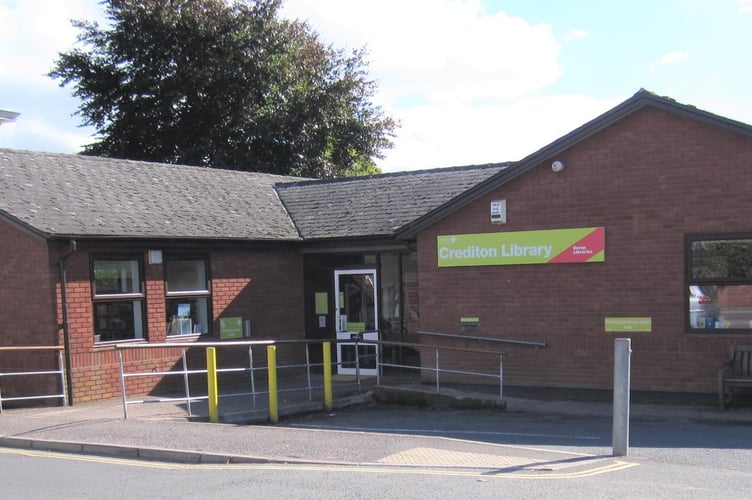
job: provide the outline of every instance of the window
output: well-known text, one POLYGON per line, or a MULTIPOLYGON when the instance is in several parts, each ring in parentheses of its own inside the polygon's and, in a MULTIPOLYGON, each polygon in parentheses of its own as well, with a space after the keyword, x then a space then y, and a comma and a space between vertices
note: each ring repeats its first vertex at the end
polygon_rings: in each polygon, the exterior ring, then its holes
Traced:
POLYGON ((178 258, 168 258, 165 263, 166 281, 166 293, 167 335, 174 335, 201 334, 209 332, 209 311, 210 293, 208 288, 207 269, 206 260, 200 259, 178 258))
POLYGON ((707 237, 709 238, 689 238, 688 293, 689 327, 693 330, 752 330, 752 238, 707 237))
POLYGON ((144 338, 143 304, 144 300, 141 278, 140 263, 139 259, 95 259, 92 264, 93 286, 94 332, 96 342, 131 340, 144 338))

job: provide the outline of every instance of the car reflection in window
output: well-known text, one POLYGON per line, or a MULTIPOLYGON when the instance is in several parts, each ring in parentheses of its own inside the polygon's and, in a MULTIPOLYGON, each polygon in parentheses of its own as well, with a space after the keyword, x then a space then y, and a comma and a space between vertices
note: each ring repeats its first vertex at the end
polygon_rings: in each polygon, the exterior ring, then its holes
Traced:
POLYGON ((689 300, 690 322, 691 328, 711 328, 720 327, 720 311, 717 299, 717 292, 714 287, 689 286, 689 300))

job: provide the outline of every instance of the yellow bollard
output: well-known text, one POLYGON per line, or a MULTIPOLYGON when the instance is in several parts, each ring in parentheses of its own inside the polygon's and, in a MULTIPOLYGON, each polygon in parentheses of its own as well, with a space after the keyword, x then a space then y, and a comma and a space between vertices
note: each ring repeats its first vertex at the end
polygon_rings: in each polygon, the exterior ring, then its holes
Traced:
POLYGON ((216 424, 219 421, 218 416, 218 406, 219 402, 217 376, 216 349, 215 347, 209 347, 206 349, 207 371, 208 397, 209 421, 216 424))
POLYGON ((324 387, 324 404, 326 411, 331 410, 333 406, 332 385, 331 353, 330 342, 323 342, 323 365, 324 387))
POLYGON ((279 419, 278 405, 277 380, 276 346, 271 345, 267 347, 268 382, 269 400, 269 418, 272 423, 278 423, 279 419))

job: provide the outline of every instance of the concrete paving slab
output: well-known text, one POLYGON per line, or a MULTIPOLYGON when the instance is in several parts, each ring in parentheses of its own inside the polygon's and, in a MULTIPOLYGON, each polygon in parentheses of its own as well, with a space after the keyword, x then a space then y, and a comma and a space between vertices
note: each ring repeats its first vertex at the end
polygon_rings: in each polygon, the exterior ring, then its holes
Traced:
MULTIPOLYGON (((6 410, 0 413, 0 446, 49 450, 189 463, 308 463, 481 468, 499 471, 519 470, 526 471, 555 470, 572 467, 581 467, 604 456, 561 452, 534 448, 525 448, 434 436, 298 428, 281 425, 247 425, 249 411, 237 405, 225 405, 225 423, 211 424, 207 422, 204 404, 194 405, 194 417, 188 416, 184 402, 135 405, 127 420, 123 418, 122 400, 118 399, 72 406, 6 410)), ((752 407, 731 408, 724 412, 710 406, 649 404, 631 406, 632 415, 641 418, 691 419, 752 424, 752 407)), ((508 398, 491 411, 524 413, 534 415, 611 416, 611 404, 600 402, 525 399, 508 398)), ((286 396, 281 415, 324 410, 317 401, 310 402, 306 393, 302 398, 286 396)), ((342 394, 334 405, 372 404, 369 391, 361 387, 362 392, 342 394)), ((266 413, 265 401, 254 412, 266 413)), ((469 420, 457 425, 473 425, 469 420)), ((416 396, 421 400, 426 395, 422 393, 416 396)))

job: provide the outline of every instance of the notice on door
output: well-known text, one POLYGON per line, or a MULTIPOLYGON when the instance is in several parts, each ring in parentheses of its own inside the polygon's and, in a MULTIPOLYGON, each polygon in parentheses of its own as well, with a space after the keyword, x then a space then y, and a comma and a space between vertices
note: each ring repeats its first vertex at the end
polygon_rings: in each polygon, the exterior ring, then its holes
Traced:
POLYGON ((530 264, 580 263, 605 262, 605 227, 584 228, 529 231, 451 235, 442 235, 437 237, 438 267, 483 266, 530 264))
POLYGON ((328 300, 328 292, 317 292, 314 294, 315 302, 315 314, 320 315, 324 315, 328 314, 329 309, 328 300))

